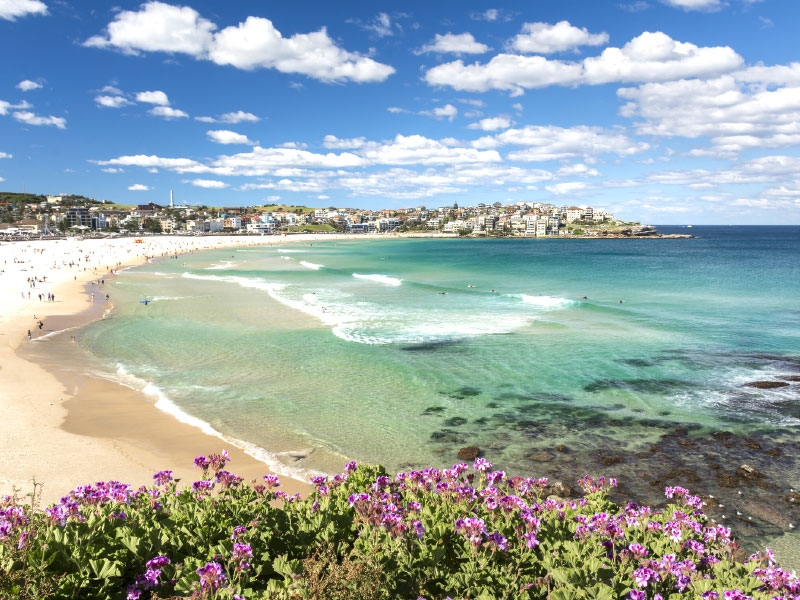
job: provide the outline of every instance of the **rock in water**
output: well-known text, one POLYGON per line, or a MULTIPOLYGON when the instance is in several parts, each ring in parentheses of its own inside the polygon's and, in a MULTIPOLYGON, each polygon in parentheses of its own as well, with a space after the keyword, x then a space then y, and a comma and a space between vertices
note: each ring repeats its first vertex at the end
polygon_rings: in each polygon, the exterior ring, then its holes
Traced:
POLYGON ((737 471, 738 475, 746 479, 754 480, 763 479, 765 476, 761 473, 752 467, 744 463, 737 471))
POLYGON ((745 387, 751 387, 761 389, 773 389, 777 388, 786 387, 790 385, 790 384, 784 381, 757 381, 744 384, 745 387))
POLYGON ((480 449, 475 446, 469 446, 460 449, 457 455, 458 459, 463 460, 473 460, 480 455, 480 449))

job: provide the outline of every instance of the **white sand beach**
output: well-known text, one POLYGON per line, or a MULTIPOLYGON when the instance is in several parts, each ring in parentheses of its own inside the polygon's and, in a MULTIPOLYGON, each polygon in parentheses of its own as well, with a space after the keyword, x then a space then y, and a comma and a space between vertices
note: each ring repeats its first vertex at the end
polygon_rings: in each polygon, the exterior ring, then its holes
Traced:
MULTIPOLYGON (((158 236, 135 238, 46 240, 0 243, 0 301, 3 307, 0 322, 0 412, 3 416, 0 437, 0 494, 29 493, 33 480, 44 485, 42 500, 52 502, 76 486, 98 480, 118 480, 137 485, 148 484, 154 472, 170 468, 186 483, 199 478, 190 466, 195 455, 219 451, 224 442, 155 409, 152 398, 123 386, 81 374, 57 378, 50 367, 22 358, 18 351, 44 335, 55 336, 57 332, 103 316, 103 305, 91 312, 91 282, 116 276, 116 271, 157 257, 213 248, 341 239, 366 239, 371 236, 321 235, 308 234, 283 237, 225 236, 202 237, 158 236), (54 294, 55 301, 48 301, 48 294, 54 294)), ((268 473, 267 466, 235 448, 227 447, 233 460, 231 470, 249 479, 268 473)), ((303 482, 284 481, 283 489, 288 492, 308 490, 303 482)))

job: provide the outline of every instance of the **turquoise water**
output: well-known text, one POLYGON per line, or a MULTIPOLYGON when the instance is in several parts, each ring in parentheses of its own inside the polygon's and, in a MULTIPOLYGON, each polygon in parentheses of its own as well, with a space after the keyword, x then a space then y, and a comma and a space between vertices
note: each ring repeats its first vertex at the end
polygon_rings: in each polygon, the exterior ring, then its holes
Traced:
MULTIPOLYGON (((108 375, 148 389, 161 407, 242 442, 283 473, 339 470, 346 459, 380 462, 391 469, 452 464, 460 447, 475 444, 497 465, 510 472, 576 478, 588 472, 621 476, 621 493, 656 498, 659 488, 653 474, 697 488, 696 473, 712 493, 725 494, 714 475, 748 462, 781 484, 773 490, 754 488, 750 501, 800 485, 796 461, 800 451, 800 382, 769 391, 742 386, 750 381, 787 379, 800 372, 800 227, 697 227, 673 231, 699 236, 689 240, 482 240, 432 239, 322 242, 207 252, 160 260, 122 274, 109 288, 115 308, 109 318, 89 325, 81 339, 108 375), (753 443, 732 443, 710 436, 722 430, 753 443), (146 306, 137 302, 147 295, 155 301, 146 306)), ((743 526, 775 536, 785 529, 762 515, 743 526)))

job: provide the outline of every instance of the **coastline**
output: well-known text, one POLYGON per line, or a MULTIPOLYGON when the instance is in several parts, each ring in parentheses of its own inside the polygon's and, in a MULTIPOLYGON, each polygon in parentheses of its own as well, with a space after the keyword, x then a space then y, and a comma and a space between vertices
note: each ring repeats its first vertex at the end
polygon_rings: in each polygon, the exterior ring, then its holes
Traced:
MULTIPOLYGON (((3 287, 0 297, 6 309, 0 317, 0 336, 5 338, 0 348, 0 409, 6 417, 0 444, 0 496, 16 492, 23 496, 31 492, 34 483, 43 484, 41 499, 44 504, 56 501, 71 489, 98 479, 113 479, 137 485, 150 484, 153 473, 169 467, 186 484, 198 478, 190 463, 195 455, 227 449, 231 456, 234 470, 246 478, 260 477, 270 471, 265 463, 211 435, 156 408, 153 397, 119 383, 94 377, 75 369, 64 369, 57 356, 74 359, 75 350, 65 333, 104 316, 107 309, 103 294, 97 294, 91 307, 91 282, 110 277, 108 269, 120 270, 133 267, 155 257, 226 247, 259 246, 292 242, 383 238, 387 236, 301 234, 284 237, 153 237, 138 245, 133 238, 13 242, 0 245, 3 287), (39 301, 38 294, 54 293, 55 302, 39 301), (47 343, 47 353, 25 345, 47 343), (44 279, 31 288, 27 277, 44 279), (38 331, 33 315, 44 323, 38 331), (33 341, 26 339, 30 329, 33 341)), ((289 494, 311 490, 307 483, 282 476, 282 489, 289 494)))

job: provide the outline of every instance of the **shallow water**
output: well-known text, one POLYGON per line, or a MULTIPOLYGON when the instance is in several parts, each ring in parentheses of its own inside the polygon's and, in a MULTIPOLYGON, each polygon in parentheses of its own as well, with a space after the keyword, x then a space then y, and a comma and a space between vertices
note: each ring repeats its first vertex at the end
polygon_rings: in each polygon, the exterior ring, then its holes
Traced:
POLYGON ((791 488, 799 489, 800 381, 773 390, 742 387, 749 382, 800 375, 800 227, 694 227, 692 240, 459 240, 443 239, 324 242, 277 248, 211 251, 162 260, 124 273, 110 286, 115 312, 84 330, 82 344, 103 360, 106 375, 145 385, 165 410, 187 414, 232 437, 257 445, 286 472, 338 471, 345 460, 379 462, 391 469, 453 464, 460 446, 476 445, 498 466, 516 474, 553 474, 568 481, 589 472, 621 476, 624 493, 658 503, 662 479, 712 494, 732 494, 739 508, 752 505, 741 527, 752 540, 775 539, 800 519, 781 498, 791 488), (735 479, 740 490, 719 485, 718 472, 733 473, 744 461, 759 469, 776 487, 735 479), (774 501, 789 521, 757 513, 755 505, 774 501), (710 437, 719 430, 733 433, 735 442, 710 437))

